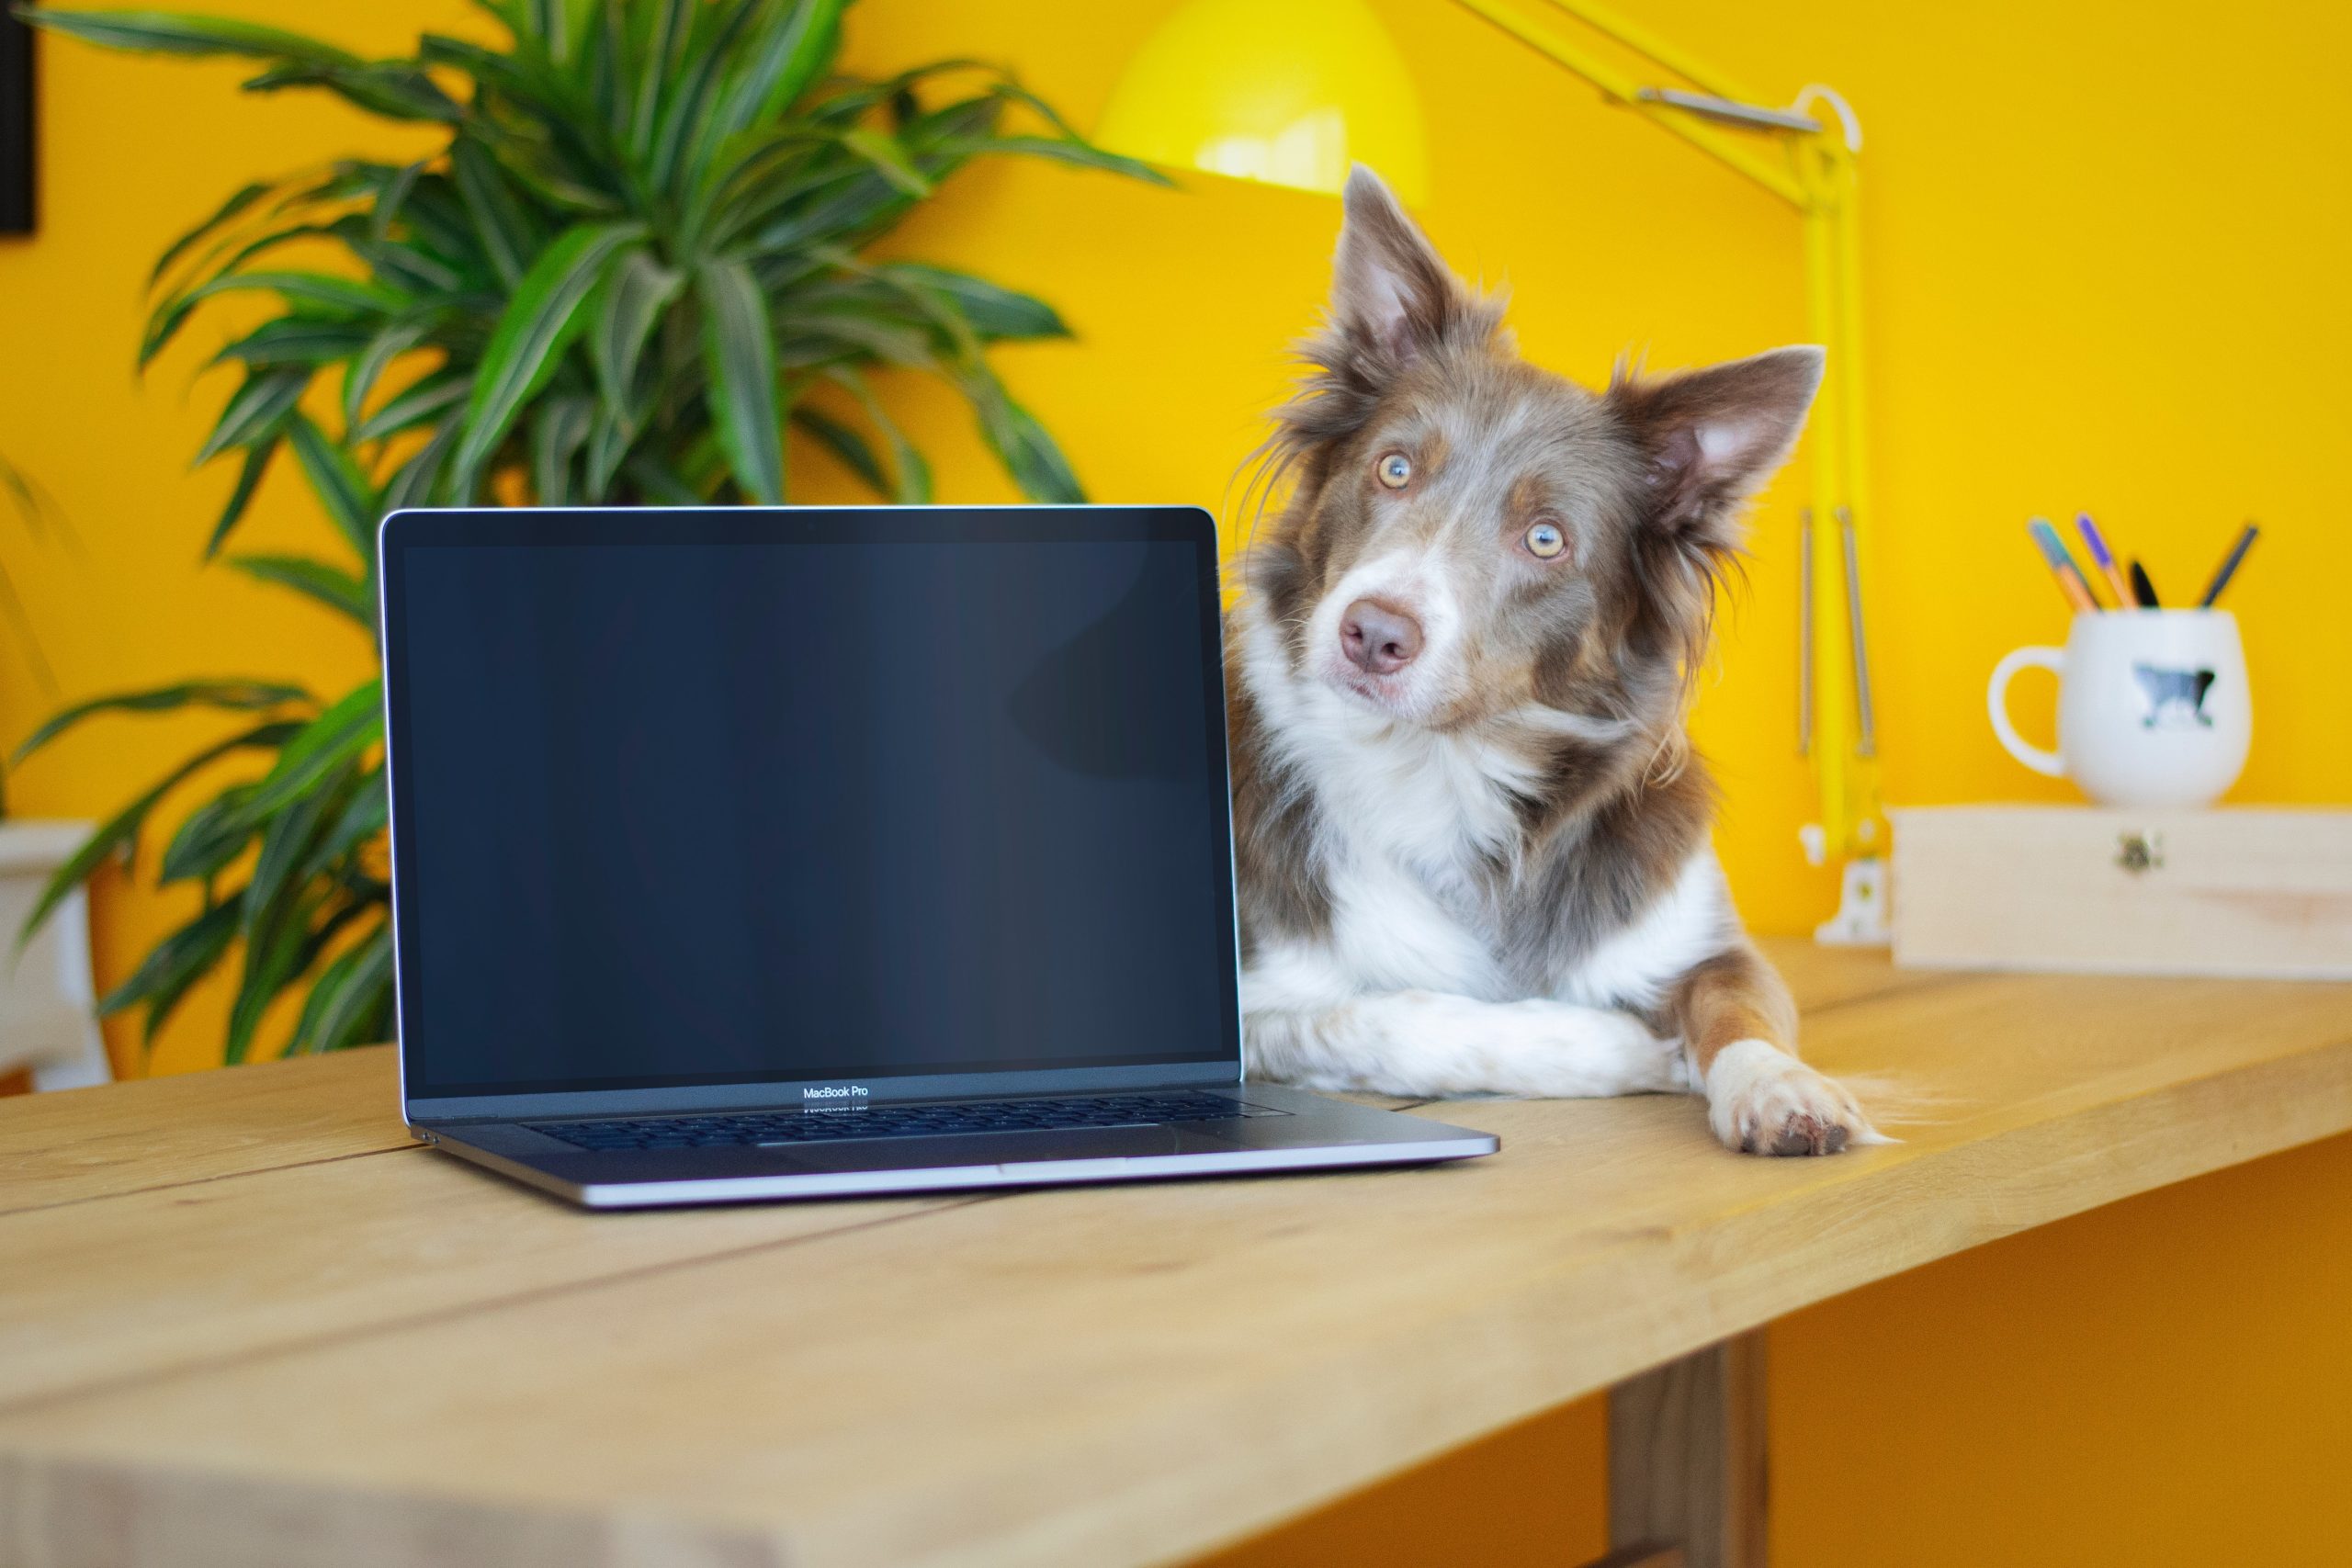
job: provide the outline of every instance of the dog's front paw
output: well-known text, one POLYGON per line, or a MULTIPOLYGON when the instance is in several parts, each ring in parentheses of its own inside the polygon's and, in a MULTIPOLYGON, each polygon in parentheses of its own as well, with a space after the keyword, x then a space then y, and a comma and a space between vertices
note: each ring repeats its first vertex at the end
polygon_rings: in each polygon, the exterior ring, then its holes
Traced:
POLYGON ((1838 1083, 1762 1039, 1734 1042, 1718 1053, 1708 1069, 1705 1084, 1711 1127, 1724 1145, 1737 1152, 1779 1156, 1834 1154, 1855 1143, 1881 1142, 1851 1094, 1838 1083))

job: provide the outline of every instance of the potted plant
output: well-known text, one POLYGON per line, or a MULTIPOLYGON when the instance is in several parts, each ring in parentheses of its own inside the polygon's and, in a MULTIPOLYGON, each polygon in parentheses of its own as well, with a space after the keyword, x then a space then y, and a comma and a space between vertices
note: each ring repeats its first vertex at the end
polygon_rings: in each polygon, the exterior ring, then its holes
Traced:
MULTIPOLYGON (((140 359, 144 366, 216 299, 262 297, 276 310, 213 357, 240 378, 198 459, 234 459, 238 474, 205 544, 208 558, 224 548, 266 471, 290 457, 336 528, 333 556, 230 555, 228 566, 315 600, 373 633, 373 528, 384 512, 427 502, 775 502, 787 495, 786 426, 831 452, 886 500, 928 500, 930 471, 868 374, 878 367, 944 378, 969 402, 984 439, 1026 493, 1050 501, 1082 499, 1077 479, 1041 423, 1006 391, 987 357, 991 343, 1068 335, 1046 302, 940 266, 869 256, 868 248, 972 159, 1018 154, 1159 181, 1145 165, 1096 150, 1008 75, 965 61, 938 62, 874 81, 831 73, 845 0, 478 0, 504 38, 494 43, 426 34, 409 56, 375 60, 297 34, 221 17, 28 9, 34 24, 112 48, 255 61, 248 91, 326 90, 375 115, 436 130, 439 151, 407 164, 355 160, 243 186, 164 254, 140 359), (326 266, 299 268, 285 258, 324 243, 340 254, 326 266)), ((239 973, 223 1054, 245 1058, 273 999, 305 994, 286 1048, 316 1052, 386 1037, 391 1015, 379 683, 322 695, 288 681, 235 677, 103 697, 62 711, 18 749, 20 757, 96 715, 198 707, 233 716, 233 727, 107 819, 51 882, 29 919, 36 928, 106 857, 126 855, 169 790, 216 769, 225 783, 177 827, 162 852, 160 878, 200 887, 203 906, 98 1005, 144 1009, 148 1039, 200 977, 227 964, 239 973)))
MULTIPOLYGON (((90 1011, 93 992, 86 908, 77 887, 45 931, 14 951, 0 945, 0 1079, 30 1070, 35 1086, 47 1089, 104 1082, 110 1075, 107 1055, 90 1011)), ((38 903, 44 886, 71 858, 88 834, 87 823, 17 818, 10 814, 6 766, 0 763, 0 931, 15 931, 38 903)), ((0 646, 24 660, 41 688, 54 695, 55 683, 41 655, 5 554, 0 554, 0 646)), ((28 478, 0 453, 0 490, 28 533, 38 535, 52 513, 28 478)))

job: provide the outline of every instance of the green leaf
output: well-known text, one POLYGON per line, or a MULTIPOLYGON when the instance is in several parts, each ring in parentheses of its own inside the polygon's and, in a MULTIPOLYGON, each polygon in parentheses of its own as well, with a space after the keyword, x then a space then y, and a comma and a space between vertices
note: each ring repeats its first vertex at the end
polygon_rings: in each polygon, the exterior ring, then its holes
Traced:
POLYGON ((558 238, 521 280, 490 340, 477 375, 455 461, 458 491, 469 494, 476 476, 504 437, 524 403, 544 387, 553 373, 565 345, 586 321, 582 308, 612 253, 643 234, 641 224, 580 224, 558 238))
POLYGON ((718 78, 732 54, 741 33, 758 9, 755 0, 729 6, 697 7, 696 24, 690 28, 684 73, 669 97, 647 161, 649 182, 657 189, 671 189, 679 179, 688 148, 702 144, 705 115, 718 78), (707 19, 715 19, 715 25, 703 25, 707 19))
POLYGON ((330 44, 285 30, 228 17, 141 11, 79 12, 26 9, 17 13, 28 22, 96 44, 127 51, 202 56, 228 55, 330 65, 359 66, 360 58, 330 44))
POLYGON ((883 357, 903 364, 928 364, 933 357, 957 364, 978 363, 984 344, 958 303, 946 293, 904 276, 893 277, 862 273, 823 279, 795 292, 787 303, 788 315, 807 332, 865 343, 883 357), (918 320, 907 320, 910 306, 918 320))
POLYGON ((330 964, 312 987, 292 1036, 289 1052, 327 1052, 368 1043, 390 1029, 393 970, 389 925, 381 923, 330 964))
POLYGON ((84 882, 108 855, 132 848, 147 817, 169 791, 204 767, 240 749, 266 749, 281 744, 301 728, 298 723, 279 721, 260 725, 206 748, 182 762, 146 792, 131 801, 96 829, 77 852, 53 873, 19 930, 16 943, 20 953, 72 889, 84 882))
POLYGON ((330 318, 365 317, 395 312, 412 302, 406 294, 379 284, 326 274, 282 270, 232 273, 190 289, 184 298, 191 304, 205 299, 237 292, 266 291, 277 293, 290 309, 330 318))
POLYGON ((390 62, 353 66, 293 63, 277 66, 244 83, 246 91, 266 93, 289 87, 318 86, 332 91, 357 107, 389 119, 455 123, 464 116, 460 107, 445 94, 424 71, 390 62))
POLYGON ((256 825, 243 808, 255 786, 249 783, 233 784, 186 818, 164 851, 158 874, 158 884, 210 879, 234 861, 254 836, 256 825))
POLYGON ((843 0, 765 0, 754 7, 760 17, 756 32, 733 51, 733 65, 695 141, 691 162, 707 165, 715 149, 741 133, 776 118, 815 79, 836 51, 843 0))
POLYGON ((875 455, 860 434, 817 410, 803 405, 793 410, 789 421, 825 448, 879 496, 889 497, 893 489, 875 455))
POLYGON ((586 476, 582 501, 588 504, 604 504, 612 500, 611 488, 634 440, 634 431, 601 401, 594 409, 585 449, 586 476))
POLYGON ((365 402, 386 368, 401 355, 416 348, 431 332, 430 322, 417 317, 392 321, 376 332, 345 371, 343 392, 343 411, 345 425, 353 440, 365 439, 356 434, 365 402))
POLYGON ((546 506, 565 505, 572 499, 570 479, 572 462, 588 437, 597 403, 584 395, 547 400, 539 409, 531 432, 535 502, 546 506))
POLYGON ((911 206, 912 199, 870 169, 860 169, 857 177, 813 201, 794 204, 784 215, 760 228, 754 235, 755 247, 765 254, 790 253, 813 243, 850 234, 878 231, 911 206))
POLYGON ((229 564, 256 580, 287 587, 338 612, 372 632, 376 622, 376 604, 365 580, 333 565, 306 558, 278 555, 246 555, 229 558, 229 564))
POLYGON ((910 162, 896 137, 870 128, 859 127, 841 133, 842 143, 868 162, 887 181, 907 195, 919 197, 930 195, 933 187, 931 180, 910 162))
POLYGON ((772 46, 742 77, 739 89, 747 96, 758 91, 758 100, 747 114, 731 103, 723 111, 733 130, 775 120, 806 92, 832 60, 839 45, 841 18, 846 7, 845 0, 796 0, 788 25, 772 37, 772 46))
POLYGON ((228 402, 212 433, 193 463, 198 467, 233 446, 250 446, 275 435, 307 388, 311 373, 300 369, 278 369, 250 376, 228 402))
POLYGON ((973 402, 983 437, 1025 495, 1041 502, 1067 504, 1083 502, 1084 491, 1057 445, 1036 418, 1012 399, 984 367, 964 378, 967 393, 973 402))
POLYGON ((483 249, 502 281, 512 289, 521 288, 528 260, 538 249, 537 227, 507 186, 494 158, 471 138, 459 138, 451 148, 451 164, 454 182, 483 249))
POLYGON ((161 1027, 196 981, 220 961, 240 927, 241 897, 234 897, 212 905, 152 948, 137 969, 124 983, 97 1001, 96 1011, 107 1017, 144 1001, 149 1007, 142 1035, 150 1046, 161 1027))
POLYGON ((468 280, 458 267, 428 252, 419 243, 382 241, 349 232, 339 232, 338 237, 375 275, 411 296, 421 298, 455 295, 466 289, 468 280))
POLYGON ((135 362, 137 368, 142 371, 173 341, 193 313, 196 302, 183 296, 170 299, 158 304, 142 330, 141 340, 135 362))
POLYGON ((425 444, 401 465, 385 489, 382 504, 386 515, 427 504, 439 485, 448 459, 462 429, 462 420, 452 415, 425 444))
POLYGON ((194 247, 243 213, 261 198, 278 187, 273 182, 257 182, 243 186, 205 220, 175 239, 156 261, 148 277, 148 288, 153 288, 175 261, 194 247))
POLYGON ((616 148, 626 129, 620 76, 628 62, 625 57, 623 6, 615 4, 597 5, 592 30, 586 34, 583 56, 588 95, 594 107, 594 123, 606 132, 610 145, 616 148))
POLYGON ((167 886, 175 882, 211 882, 254 840, 254 822, 244 811, 244 804, 254 793, 249 783, 235 783, 187 814, 163 851, 163 864, 155 874, 155 881, 167 886))
POLYGON ((261 781, 246 809, 257 819, 267 818, 317 787, 320 782, 380 739, 382 720, 380 682, 373 679, 354 689, 289 739, 274 767, 261 781))
POLYGON ((418 176, 403 206, 402 216, 408 231, 404 242, 460 269, 470 283, 488 288, 497 284, 496 273, 453 178, 447 174, 430 173, 418 176))
POLYGON ((786 478, 776 395, 777 362, 765 299, 747 265, 739 259, 702 263, 695 274, 696 291, 704 308, 704 357, 719 439, 738 484, 752 500, 770 505, 783 502, 786 478))
POLYGON ((1080 140, 1030 136, 999 136, 978 141, 967 148, 971 153, 1017 154, 1038 157, 1123 175, 1162 186, 1173 186, 1170 177, 1146 163, 1100 149, 1080 140))
POLYGON ((446 369, 425 376, 390 398, 350 431, 350 439, 356 443, 378 441, 430 422, 469 397, 476 379, 472 373, 458 369, 446 369))
POLYGON ((246 712, 269 710, 289 702, 309 702, 311 694, 300 685, 248 680, 213 680, 187 682, 144 691, 110 694, 80 702, 50 717, 18 746, 9 761, 17 764, 89 716, 108 713, 156 713, 192 707, 246 712))
POLYGON ((230 533, 243 518, 279 444, 276 435, 246 448, 239 476, 207 542, 203 554, 206 559, 213 558, 230 533))
POLYGON ((634 431, 632 401, 640 359, 650 334, 683 286, 683 276, 638 245, 617 253, 601 287, 597 317, 589 337, 590 353, 606 404, 624 429, 634 431))
POLYGON ((894 262, 876 270, 883 277, 931 290, 951 300, 979 336, 988 339, 1032 339, 1070 336, 1069 329, 1051 306, 1044 301, 962 273, 920 264, 894 262))
POLYGON ((318 366, 351 355, 367 345, 371 335, 364 329, 342 322, 291 316, 270 321, 220 350, 209 363, 218 364, 234 359, 250 366, 318 366))
POLYGON ((623 465, 625 470, 638 484, 648 502, 654 504, 696 506, 707 505, 709 498, 699 491, 674 469, 648 453, 639 452, 631 455, 623 465))
POLYGON ((386 241, 410 194, 427 167, 426 160, 419 160, 396 168, 377 188, 372 207, 368 215, 370 237, 379 242, 386 241))
POLYGON ((302 870, 305 880, 329 872, 348 856, 383 833, 388 818, 389 797, 380 766, 363 774, 339 817, 325 833, 302 870))
POLYGON ((297 411, 287 421, 287 437, 299 463, 331 519, 362 561, 373 560, 375 529, 379 519, 378 492, 348 454, 326 436, 314 422, 297 411))
POLYGON ((663 100, 662 85, 677 78, 693 21, 703 8, 693 0, 645 0, 629 8, 629 55, 637 63, 637 79, 631 93, 626 140, 632 163, 642 166, 649 159, 657 132, 663 100))
POLYGON ((266 940, 272 926, 288 911, 280 908, 281 899, 300 903, 305 888, 294 874, 313 850, 332 813, 339 811, 341 791, 324 783, 292 800, 263 827, 261 849, 244 890, 243 932, 248 945, 266 940))
MULTIPOLYGON (((313 903, 304 900, 289 910, 275 911, 257 936, 248 933, 239 988, 232 1005, 223 1047, 223 1061, 232 1066, 244 1061, 266 1009, 299 976, 320 943, 309 922, 313 903)), ((246 917, 247 931, 253 931, 250 909, 246 917)))
POLYGON ((934 363, 933 342, 921 328, 886 311, 868 307, 837 303, 821 309, 792 310, 786 317, 792 331, 777 351, 782 364, 794 367, 823 365, 841 359, 865 360, 872 357, 904 367, 929 367, 934 363))
POLYGON ((509 134, 497 138, 497 156, 502 173, 540 207, 553 209, 558 221, 589 218, 609 218, 623 212, 628 205, 609 187, 622 183, 623 172, 613 168, 600 151, 579 146, 567 107, 549 122, 548 141, 527 140, 509 134))
POLYGON ((254 225, 238 233, 238 219, 253 209, 249 206, 228 210, 226 222, 214 219, 188 231, 187 247, 167 252, 148 281, 148 289, 160 289, 159 299, 227 275, 291 235, 315 235, 319 225, 310 220, 327 200, 327 189, 334 176, 288 176, 261 188, 269 205, 254 216, 254 225), (202 258, 191 265, 176 289, 163 289, 164 273, 199 243, 207 243, 202 258))
POLYGON ((869 419, 884 434, 893 450, 894 502, 899 504, 929 504, 933 498, 932 479, 928 464, 880 402, 863 377, 848 367, 835 367, 824 372, 828 378, 845 388, 862 404, 869 419))

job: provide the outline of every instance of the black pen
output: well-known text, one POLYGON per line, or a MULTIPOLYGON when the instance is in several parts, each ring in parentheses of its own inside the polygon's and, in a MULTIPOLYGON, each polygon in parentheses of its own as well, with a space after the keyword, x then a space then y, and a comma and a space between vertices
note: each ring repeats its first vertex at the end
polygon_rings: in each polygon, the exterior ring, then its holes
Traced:
POLYGON ((2160 608, 2160 603, 2151 580, 2141 563, 2135 559, 2131 564, 2130 574, 2139 608, 2153 610, 2160 608))
POLYGON ((2248 522, 2231 550, 2217 570, 2199 603, 2199 608, 2211 608, 2232 579, 2259 531, 2256 523, 2248 522))

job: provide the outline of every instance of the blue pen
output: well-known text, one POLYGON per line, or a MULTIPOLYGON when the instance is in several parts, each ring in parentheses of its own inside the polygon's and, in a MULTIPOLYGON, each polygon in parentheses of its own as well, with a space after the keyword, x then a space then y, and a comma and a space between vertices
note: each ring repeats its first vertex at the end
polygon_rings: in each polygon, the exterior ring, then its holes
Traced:
POLYGON ((2070 605, 2079 612, 2096 612, 2102 608, 2054 529, 2046 519, 2036 517, 2030 520, 2029 532, 2041 551, 2070 605))

